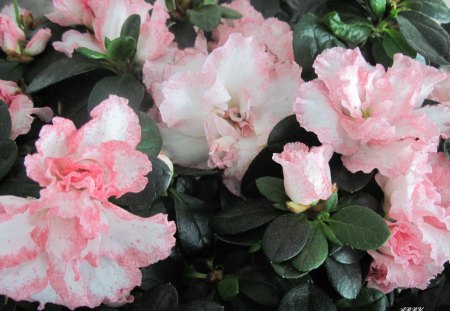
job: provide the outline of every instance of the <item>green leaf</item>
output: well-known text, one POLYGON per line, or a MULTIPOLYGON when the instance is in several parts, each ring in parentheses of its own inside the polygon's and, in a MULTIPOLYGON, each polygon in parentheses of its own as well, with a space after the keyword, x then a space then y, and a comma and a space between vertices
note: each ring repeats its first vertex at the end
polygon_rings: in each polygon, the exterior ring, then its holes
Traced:
POLYGON ((280 263, 271 263, 274 270, 279 276, 285 279, 297 279, 304 276, 308 274, 308 272, 301 272, 294 268, 290 261, 286 262, 280 263))
POLYGON ((271 203, 265 200, 250 199, 216 213, 210 224, 211 228, 217 233, 221 235, 232 235, 245 232, 259 227, 271 221, 275 218, 282 214, 281 212, 273 208, 271 203))
POLYGON ((343 297, 349 299, 353 299, 357 297, 362 287, 362 279, 361 268, 358 263, 354 264, 342 264, 335 261, 332 258, 328 257, 325 262, 325 266, 327 274, 331 284, 336 291, 343 297))
POLYGON ((174 165, 175 175, 189 176, 197 177, 214 175, 220 174, 218 170, 206 170, 191 168, 182 167, 177 165, 174 165))
POLYGON ((381 64, 385 67, 391 67, 393 63, 393 59, 387 53, 384 49, 383 44, 383 38, 377 38, 379 37, 375 38, 370 39, 370 50, 375 62, 381 64))
POLYGON ((281 301, 278 311, 291 311, 295 310, 310 311, 336 311, 336 308, 332 301, 323 290, 318 287, 311 282, 307 282, 297 286, 293 288, 285 294, 281 301))
MULTIPOLYGON (((29 178, 26 173, 26 169, 24 165, 24 157, 18 157, 9 172, 0 182, 0 195, 12 195, 22 197, 39 197, 39 193, 41 189, 39 185, 34 181, 29 178)), ((0 152, 1 155, 1 149, 0 152)))
POLYGON ((10 170, 14 164, 16 160, 18 153, 18 149, 16 144, 14 141, 7 139, 0 139, 0 179, 2 179, 10 170))
POLYGON ((257 11, 261 12, 264 17, 265 18, 274 17, 277 13, 279 11, 280 7, 279 1, 269 0, 251 0, 251 4, 257 11))
POLYGON ((443 145, 443 149, 445 156, 446 154, 447 159, 449 159, 450 161, 450 139, 449 139, 445 140, 445 141, 443 145))
POLYGON ((438 23, 422 14, 412 11, 398 13, 400 14, 396 17, 400 31, 410 46, 419 53, 432 62, 438 64, 449 64, 448 58, 450 46, 450 36, 438 23))
POLYGON ((319 225, 322 231, 322 232, 329 241, 333 243, 338 245, 342 245, 342 242, 337 238, 335 234, 330 227, 326 224, 322 222, 320 222, 319 225))
POLYGON ((255 229, 241 233, 233 235, 216 235, 217 238, 222 241, 230 244, 243 246, 247 247, 251 247, 257 243, 261 241, 264 232, 263 227, 260 227, 255 229))
POLYGON ((274 282, 273 273, 259 267, 248 266, 238 271, 237 275, 239 279, 239 291, 253 301, 261 305, 268 306, 277 306, 280 298, 279 291, 277 286, 274 282))
POLYGON ((347 23, 343 22, 337 12, 330 12, 324 17, 324 22, 338 38, 352 45, 358 45, 364 43, 368 38, 371 33, 372 29, 372 25, 364 21, 360 21, 351 23, 347 23))
POLYGON ((220 6, 221 16, 222 18, 229 19, 238 19, 242 18, 242 14, 239 12, 229 8, 222 6, 220 6))
POLYGON ((328 213, 331 213, 337 211, 338 207, 337 205, 338 203, 338 194, 337 192, 333 192, 333 193, 327 200, 325 204, 324 211, 328 213))
POLYGON ((297 255, 302 250, 306 243, 311 229, 309 223, 303 214, 288 213, 278 217, 270 223, 265 232, 263 238, 263 249, 266 255, 271 262, 282 262, 290 259, 297 255))
POLYGON ((143 100, 145 92, 144 86, 130 74, 125 74, 118 76, 109 76, 104 78, 97 82, 92 90, 88 100, 88 110, 91 111, 95 107, 106 99, 111 95, 115 95, 129 99, 128 105, 136 111, 139 109, 143 100))
POLYGON ((93 59, 105 59, 106 57, 106 55, 100 52, 96 51, 84 47, 80 47, 76 49, 76 52, 88 58, 93 59))
POLYGON ((369 208, 356 205, 355 205, 342 208, 328 220, 331 228, 339 240, 352 247, 363 250, 369 250, 378 248, 386 242, 390 236, 390 231, 383 218, 369 208))
POLYGON ((281 152, 285 144, 299 141, 309 146, 320 146, 320 142, 315 134, 307 131, 301 127, 297 120, 295 115, 291 115, 283 119, 279 122, 274 127, 269 135, 267 143, 269 149, 273 152, 281 152))
POLYGON ((261 194, 268 199, 273 202, 278 203, 284 203, 290 200, 289 199, 285 192, 284 185, 284 181, 280 178, 273 177, 267 176, 269 177, 262 177, 256 180, 256 185, 261 194))
POLYGON ((167 9, 169 12, 174 11, 175 11, 176 8, 175 4, 175 0, 165 0, 165 2, 167 9))
POLYGON ((134 59, 136 52, 137 45, 137 41, 133 37, 127 36, 123 36, 125 37, 120 37, 115 39, 111 41, 107 49, 106 54, 108 58, 117 64, 130 62, 134 59))
POLYGON ((336 261, 343 264, 351 264, 356 263, 363 258, 366 253, 360 250, 354 249, 347 246, 337 246, 335 249, 330 252, 330 254, 333 258, 336 261))
POLYGON ((206 203, 198 199, 175 191, 171 191, 174 197, 174 203, 176 218, 178 239, 184 249, 188 254, 192 254, 203 251, 211 243, 212 235, 208 225, 210 208, 206 203))
POLYGON ((220 6, 216 5, 207 5, 199 8, 195 10, 187 10, 187 14, 191 23, 197 26, 201 29, 205 31, 211 31, 215 29, 219 24, 221 20, 222 12, 220 6))
POLYGON ((1 99, 0 102, 0 139, 6 139, 10 138, 12 122, 11 124, 11 118, 8 107, 1 99))
POLYGON ((398 30, 392 29, 388 29, 385 33, 383 40, 383 47, 389 57, 392 58, 394 54, 398 53, 402 53, 414 58, 415 58, 417 53, 412 49, 406 41, 402 34, 398 30))
POLYGON ((23 69, 23 65, 19 62, 13 61, 9 61, 2 59, 0 59, 0 78, 1 80, 14 81, 18 81, 22 76, 23 69))
POLYGON ((373 288, 369 288, 363 287, 360 292, 356 299, 341 299, 336 302, 336 307, 337 305, 339 311, 349 310, 354 311, 384 311, 388 309, 389 305, 388 299, 385 294, 373 288))
POLYGON ((239 292, 239 283, 238 278, 234 275, 226 275, 217 285, 217 290, 219 295, 224 301, 228 301, 234 298, 239 292))
POLYGON ((191 301, 183 304, 179 306, 179 308, 175 310, 177 311, 224 311, 224 307, 220 305, 215 302, 204 300, 197 300, 195 301, 191 301))
POLYGON ((362 206, 367 207, 375 211, 377 211, 380 206, 380 204, 378 200, 371 195, 365 192, 359 191, 357 192, 340 198, 338 204, 338 209, 339 209, 346 206, 354 205, 358 205, 362 206))
POLYGON ((150 204, 157 199, 163 195, 167 190, 171 182, 172 178, 172 173, 169 167, 161 160, 155 157, 149 156, 152 163, 152 170, 147 176, 148 182, 145 188, 142 192, 138 193, 128 193, 124 195, 119 198, 111 199, 116 204, 126 206, 140 205, 145 204, 150 204))
POLYGON ((53 62, 38 74, 36 75, 27 88, 27 93, 33 93, 69 78, 101 68, 104 68, 100 62, 86 58, 80 55, 75 55, 71 58, 63 57, 53 62))
POLYGON ((382 16, 383 17, 386 7, 386 0, 370 0, 370 6, 372 10, 379 20, 382 16))
POLYGON ((416 11, 429 17, 441 23, 445 24, 450 22, 450 11, 445 2, 441 0, 403 0, 401 3, 401 8, 407 8, 411 10, 416 11))
POLYGON ((158 127, 155 122, 148 117, 145 113, 140 112, 138 113, 139 121, 141 128, 141 141, 136 148, 138 150, 150 156, 158 156, 161 150, 163 142, 158 127))
POLYGON ((309 271, 318 268, 324 262, 327 257, 328 253, 328 244, 327 240, 322 231, 318 223, 313 223, 311 232, 309 233, 307 241, 305 245, 298 255, 292 259, 292 265, 300 271, 309 271))
POLYGON ((178 295, 176 289, 170 284, 161 284, 144 293, 140 298, 135 301, 133 305, 133 311, 154 311, 169 310, 173 310, 177 307, 178 303, 178 295))
POLYGON ((340 156, 335 154, 332 158, 330 162, 330 167, 331 175, 333 183, 337 184, 338 189, 343 190, 347 192, 353 193, 362 189, 368 184, 372 177, 373 173, 366 174, 360 171, 353 173, 348 170, 342 163, 340 156))
POLYGON ((120 37, 126 37, 126 36, 134 38, 137 42, 139 38, 139 33, 141 24, 141 20, 140 15, 136 14, 133 14, 128 17, 125 21, 121 29, 120 37))
POLYGON ((310 14, 306 14, 295 27, 293 33, 293 48, 296 62, 303 68, 302 73, 302 77, 306 80, 311 79, 314 75, 312 65, 316 56, 320 54, 325 49, 338 46, 345 47, 345 44, 342 42, 323 25, 315 15, 310 14))

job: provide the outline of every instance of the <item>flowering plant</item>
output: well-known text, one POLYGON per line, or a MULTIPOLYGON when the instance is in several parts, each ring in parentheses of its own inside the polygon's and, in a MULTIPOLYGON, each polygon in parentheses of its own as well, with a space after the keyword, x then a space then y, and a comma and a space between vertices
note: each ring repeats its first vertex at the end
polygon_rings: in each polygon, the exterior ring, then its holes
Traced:
POLYGON ((284 0, 47 0, 47 6, 36 6, 36 2, 12 0, 0 10, 0 311, 92 308, 102 310, 389 310, 419 307, 428 310, 449 310, 450 211, 450 37, 449 32, 450 10, 444 0, 384 0, 306 1, 284 0))

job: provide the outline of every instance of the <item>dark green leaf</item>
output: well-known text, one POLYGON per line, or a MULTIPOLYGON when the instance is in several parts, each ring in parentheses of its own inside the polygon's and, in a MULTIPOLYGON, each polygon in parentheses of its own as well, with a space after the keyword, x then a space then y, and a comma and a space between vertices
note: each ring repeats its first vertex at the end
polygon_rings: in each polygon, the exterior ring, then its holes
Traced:
POLYGON ((383 17, 386 7, 386 0, 369 0, 370 2, 370 6, 372 10, 379 20, 382 16, 383 17))
POLYGON ((274 17, 277 13, 279 9, 279 1, 269 0, 251 0, 251 5, 258 11, 262 13, 265 18, 274 17))
POLYGON ((196 177, 204 176, 215 175, 219 174, 219 171, 215 170, 204 170, 192 168, 187 168, 176 165, 174 165, 175 175, 189 176, 196 177))
POLYGON ((120 35, 121 37, 128 36, 134 38, 137 42, 139 38, 139 33, 140 29, 141 21, 140 15, 136 14, 133 14, 128 17, 122 26, 120 35))
POLYGON ((306 80, 311 79, 314 75, 312 65, 316 56, 320 54, 325 49, 338 46, 345 47, 345 44, 343 43, 323 25, 315 15, 310 14, 306 14, 294 28, 293 37, 293 44, 295 59, 298 64, 303 68, 302 73, 302 77, 306 80))
POLYGON ((386 295, 379 291, 375 289, 371 288, 367 288, 363 287, 356 299, 351 300, 347 299, 341 299, 336 302, 336 307, 337 305, 339 311, 349 310, 354 311, 384 311, 388 309, 389 304, 386 295))
POLYGON ((337 238, 335 234, 330 227, 326 224, 322 222, 319 223, 319 224, 322 231, 326 238, 331 242, 338 245, 342 245, 342 242, 337 238))
POLYGON ((285 294, 279 306, 278 311, 336 311, 336 308, 332 301, 323 290, 316 286, 310 282, 305 283, 295 287, 285 294))
POLYGON ((141 82, 137 81, 132 75, 126 74, 125 75, 115 76, 109 76, 102 79, 94 86, 88 100, 88 110, 90 111, 99 104, 106 99, 111 95, 115 95, 129 99, 128 105, 137 111, 142 103, 144 97, 145 89, 141 82))
POLYGON ((362 21, 355 22, 351 23, 347 23, 343 22, 337 12, 331 12, 325 16, 324 21, 325 23, 336 36, 340 39, 352 45, 356 45, 364 43, 368 38, 372 30, 372 26, 368 22, 362 21))
POLYGON ((221 13, 221 17, 227 19, 238 19, 242 18, 242 14, 239 12, 229 8, 222 6, 220 6, 221 13))
POLYGON ((14 164, 16 160, 18 152, 17 144, 13 141, 8 139, 0 139, 0 179, 2 179, 10 170, 14 164))
POLYGON ((445 156, 446 154, 447 159, 449 159, 450 161, 450 139, 448 139, 444 142, 443 149, 445 156))
POLYGON ((136 148, 138 150, 150 156, 158 156, 161 150, 163 142, 158 127, 154 121, 149 118, 145 113, 139 112, 138 115, 142 133, 141 136, 141 141, 136 148))
POLYGON ((294 268, 290 261, 286 262, 280 263, 271 263, 274 270, 279 276, 285 279, 297 279, 306 275, 308 273, 306 272, 301 272, 294 268))
POLYGON ((385 51, 390 58, 393 58, 393 55, 397 53, 402 53, 414 58, 416 57, 416 52, 411 48, 402 35, 398 30, 392 29, 388 29, 385 33, 383 40, 383 47, 385 51))
POLYGON ((438 23, 422 14, 412 11, 401 12, 396 18, 400 28, 400 31, 410 46, 415 50, 433 63, 442 64, 449 64, 448 59, 450 48, 450 36, 438 23))
POLYGON ((180 22, 173 25, 168 29, 173 33, 175 37, 175 41, 177 42, 178 48, 182 49, 190 47, 192 47, 195 45, 195 41, 197 37, 197 34, 193 26, 193 25, 188 22, 184 21, 186 22, 180 22))
POLYGON ((133 37, 127 36, 123 36, 125 37, 120 37, 115 39, 111 41, 107 49, 106 54, 109 59, 116 63, 125 63, 130 61, 134 59, 135 53, 136 55, 137 41, 133 37))
POLYGON ((220 240, 230 244, 239 245, 243 246, 250 247, 261 240, 264 232, 263 227, 260 227, 243 233, 232 235, 217 235, 217 238, 220 240))
POLYGON ((337 192, 333 192, 333 193, 327 200, 325 204, 324 211, 328 213, 331 213, 337 211, 338 207, 337 205, 338 203, 338 194, 337 192))
POLYGON ((23 157, 18 157, 9 173, 0 181, 0 195, 12 195, 22 197, 39 197, 39 192, 41 189, 39 185, 27 176, 23 157))
POLYGON ((8 107, 1 99, 0 102, 0 139, 6 139, 10 138, 12 122, 11 124, 11 118, 8 107))
POLYGON ((178 304, 178 295, 176 289, 170 284, 163 284, 155 287, 151 290, 144 293, 133 305, 133 311, 153 311, 172 310, 176 308, 178 304))
POLYGON ((142 276, 142 280, 140 288, 146 291, 158 285, 166 283, 172 280, 176 280, 181 272, 177 264, 171 257, 157 262, 145 268, 141 268, 142 276))
POLYGON ((365 250, 369 250, 378 248, 386 242, 390 235, 390 231, 383 218, 369 208, 356 205, 348 206, 341 209, 329 219, 329 225, 340 241, 354 248, 365 250))
POLYGON ((285 192, 284 186, 284 182, 282 179, 268 176, 269 177, 262 177, 256 180, 256 184, 258 189, 262 195, 271 201, 277 203, 286 203, 289 199, 285 192))
POLYGON ((450 11, 445 2, 441 0, 403 0, 401 3, 401 8, 405 7, 411 10, 416 11, 425 15, 441 23, 450 23, 450 11))
POLYGON ((257 267, 247 266, 238 272, 237 275, 239 279, 239 288, 240 292, 249 298, 253 301, 265 306, 274 306, 278 305, 279 301, 279 291, 277 287, 274 283, 274 279, 272 274, 265 270, 257 267))
POLYGON ((269 222, 281 214, 281 212, 273 208, 271 203, 265 200, 250 200, 241 202, 232 207, 216 213, 210 224, 213 230, 220 235, 231 235, 245 232, 263 225, 269 222))
POLYGON ((228 301, 234 298, 239 292, 239 283, 238 278, 234 275, 226 275, 217 285, 217 290, 219 295, 224 301, 228 301))
POLYGON ((97 60, 106 58, 106 55, 100 52, 96 51, 84 47, 80 47, 76 49, 76 52, 88 58, 93 59, 97 59, 97 60))
POLYGON ((177 228, 177 233, 184 250, 189 254, 200 252, 211 243, 212 235, 208 225, 209 219, 209 208, 206 203, 194 197, 172 191, 174 198, 177 228))
POLYGON ((179 311, 224 311, 224 307, 214 302, 205 300, 203 301, 199 300, 197 301, 192 301, 179 306, 180 307, 176 310, 179 311))
POLYGON ((335 154, 330 161, 330 166, 332 181, 337 184, 338 189, 346 191, 352 193, 362 189, 368 184, 372 176, 372 173, 368 174, 364 173, 360 171, 353 173, 347 170, 342 163, 339 155, 335 154))
POLYGON ((34 78, 28 86, 27 93, 32 93, 43 89, 49 86, 69 78, 101 68, 104 68, 100 62, 86 58, 80 55, 75 55, 71 58, 63 57, 57 60, 52 63, 38 74, 34 78))
POLYGON ((23 65, 19 62, 11 61, 7 61, 3 59, 0 59, 0 78, 1 80, 14 81, 18 81, 22 76, 23 69, 23 65))
POLYGON ((331 284, 342 297, 349 299, 355 299, 358 295, 362 287, 362 278, 361 269, 358 263, 354 264, 342 264, 335 261, 332 258, 328 257, 325 262, 325 266, 327 273, 329 281, 330 279, 331 284))
POLYGON ((282 262, 291 259, 299 253, 306 244, 310 230, 310 225, 305 216, 301 214, 288 213, 280 216, 270 223, 265 232, 263 238, 263 249, 266 255, 271 262, 282 262))
POLYGON ((176 8, 175 4, 175 0, 165 0, 165 3, 168 11, 170 12, 175 10, 176 8))
POLYGON ((212 31, 220 24, 222 12, 219 5, 207 5, 199 8, 195 10, 187 10, 187 14, 191 23, 197 26, 201 29, 205 31, 212 31))
POLYGON ((315 134, 307 131, 301 127, 297 120, 295 115, 291 115, 283 119, 279 122, 275 126, 272 130, 268 138, 267 144, 269 149, 274 152, 281 152, 285 144, 299 141, 309 146, 320 146, 320 142, 315 134))
POLYGON ((377 199, 376 199, 371 195, 367 193, 360 191, 357 192, 346 196, 339 199, 338 205, 338 209, 346 206, 353 205, 358 205, 362 206, 367 207, 375 211, 377 211, 380 205, 380 204, 377 199))
POLYGON ((148 182, 145 188, 142 192, 138 193, 128 193, 117 199, 111 199, 116 204, 127 206, 139 205, 144 204, 150 204, 157 199, 163 195, 167 190, 171 182, 172 178, 172 173, 169 167, 161 160, 155 157, 150 157, 152 164, 152 170, 147 176, 148 182))
POLYGON ((308 236, 306 244, 297 256, 292 259, 292 265, 300 271, 309 271, 318 268, 324 262, 327 257, 328 253, 328 244, 327 240, 322 231, 318 223, 313 223, 312 228, 308 236))
POLYGON ((342 246, 336 246, 338 247, 334 250, 330 252, 330 253, 334 260, 340 263, 345 264, 351 264, 356 263, 363 258, 366 253, 360 250, 350 248, 350 247, 346 246, 340 247, 342 246))

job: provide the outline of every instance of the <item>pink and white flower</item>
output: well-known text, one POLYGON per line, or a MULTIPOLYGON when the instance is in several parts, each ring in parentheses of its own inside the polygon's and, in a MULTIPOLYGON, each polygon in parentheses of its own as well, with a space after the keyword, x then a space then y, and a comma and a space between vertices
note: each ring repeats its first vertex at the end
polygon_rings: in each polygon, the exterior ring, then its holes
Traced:
POLYGON ((294 61, 294 56, 292 44, 293 35, 289 25, 275 18, 264 19, 263 15, 254 9, 249 0, 235 0, 229 4, 223 4, 223 6, 234 10, 242 14, 242 18, 234 20, 226 20, 216 28, 213 33, 213 39, 217 42, 213 45, 216 47, 224 45, 231 33, 239 33, 246 37, 252 37, 266 46, 273 54, 277 56, 280 61, 294 61))
MULTIPOLYGON (((8 56, 11 59, 23 61, 28 61, 32 59, 31 57, 42 53, 45 48, 47 43, 51 36, 51 32, 49 28, 40 29, 32 36, 28 42, 25 33, 17 23, 14 9, 12 4, 4 7, 0 13, 0 47, 8 56)), ((22 19, 23 16, 29 16, 27 17, 32 20, 31 13, 24 9, 19 8, 20 16, 17 18, 22 19)))
POLYGON ((121 30, 124 23, 130 16, 136 14, 140 16, 141 21, 139 38, 137 44, 136 60, 139 64, 143 64, 145 60, 153 60, 162 56, 167 48, 173 40, 174 36, 169 31, 166 25, 166 21, 169 17, 166 7, 161 1, 156 1, 153 6, 145 1, 141 0, 126 1, 120 0, 92 0, 75 4, 72 1, 64 0, 65 5, 63 9, 59 9, 62 3, 58 2, 59 6, 55 6, 56 11, 48 18, 57 18, 53 21, 65 26, 65 21, 61 24, 59 18, 60 15, 68 14, 73 6, 76 6, 76 12, 80 12, 80 16, 75 15, 75 20, 69 19, 70 23, 82 23, 88 27, 92 27, 94 34, 88 32, 82 33, 76 30, 70 30, 64 33, 60 42, 55 42, 53 45, 56 50, 65 53, 68 57, 72 57, 74 50, 80 47, 84 47, 102 53, 106 52, 105 39, 113 40, 120 37, 121 30), (82 21, 78 18, 83 15, 85 11, 92 12, 91 22, 82 21), (149 14, 150 9, 152 14, 149 14))
POLYGON ((39 199, 4 196, 0 197, 0 233, 0 242, 5 246, 0 252, 0 293, 17 300, 39 301, 41 310, 46 303, 62 304, 72 309, 83 306, 94 308, 103 302, 116 305, 132 301, 131 290, 140 284, 142 275, 139 269, 167 257, 175 243, 175 223, 167 221, 167 216, 159 214, 149 218, 140 218, 107 201, 110 196, 119 196, 127 192, 140 192, 147 184, 146 174, 151 171, 151 163, 146 155, 134 149, 141 140, 141 130, 138 117, 127 104, 126 100, 113 95, 91 111, 92 120, 78 130, 70 120, 57 117, 53 119, 53 125, 44 126, 36 143, 37 153, 26 157, 25 163, 28 175, 46 189, 41 190, 39 199))
MULTIPOLYGON (((428 98, 435 101, 439 102, 445 105, 450 105, 450 76, 448 76, 447 79, 441 82, 436 85, 435 86, 433 90, 430 94, 428 98)), ((440 70, 448 74, 450 71, 450 67, 446 66, 440 68, 440 70)))
POLYGON ((64 26, 83 25, 89 28, 93 27, 94 14, 91 8, 91 4, 92 0, 52 0, 54 9, 51 13, 46 15, 48 19, 54 23, 64 26))
POLYGON ((394 177, 407 172, 417 152, 425 150, 432 151, 437 147, 440 133, 445 137, 450 129, 445 123, 436 124, 430 116, 442 114, 440 118, 450 120, 450 109, 442 105, 421 108, 423 102, 436 84, 446 78, 446 74, 400 54, 395 55, 393 66, 386 71, 381 65, 372 66, 366 62, 358 49, 348 50, 341 48, 334 48, 325 51, 315 59, 314 67, 319 78, 301 86, 294 109, 299 122, 304 128, 317 134, 321 142, 332 145, 335 151, 342 154, 343 163, 350 171, 355 172, 360 170, 367 173, 376 168, 385 176, 394 177))
POLYGON ((333 150, 331 146, 325 145, 318 147, 314 147, 310 148, 302 143, 289 143, 285 145, 282 153, 273 154, 273 160, 283 166, 284 184, 286 193, 293 202, 303 205, 310 205, 320 200, 326 200, 331 196, 333 191, 332 186, 330 168, 328 163, 333 155, 333 150))
POLYGON ((449 183, 450 166, 447 159, 440 153, 418 153, 414 160, 411 169, 404 175, 392 179, 377 174, 377 181, 383 189, 385 196, 385 209, 387 216, 395 222, 389 224, 392 235, 386 244, 376 251, 368 251, 374 260, 368 278, 368 285, 387 293, 395 288, 417 288, 424 289, 434 277, 443 270, 443 265, 450 259, 450 226, 449 183), (379 273, 382 269, 386 273, 379 273))
POLYGON ((0 80, 0 99, 7 105, 11 120, 11 130, 10 139, 15 140, 20 135, 26 134, 30 131, 32 123, 34 119, 31 115, 37 115, 42 121, 49 122, 54 114, 51 109, 47 107, 37 108, 34 107, 32 102, 29 97, 21 93, 21 90, 15 82, 10 81, 0 80))
POLYGON ((159 107, 162 123, 160 127, 164 140, 164 151, 177 164, 192 167, 216 167, 224 169, 224 182, 233 193, 240 193, 240 182, 251 161, 265 146, 269 133, 276 123, 290 114, 298 87, 301 82, 299 66, 292 62, 281 62, 257 40, 244 37, 240 34, 231 34, 226 44, 212 51, 201 65, 202 54, 187 58, 187 66, 169 67, 169 71, 177 67, 162 85, 161 100, 159 107), (186 155, 186 148, 189 144, 191 152, 186 155))

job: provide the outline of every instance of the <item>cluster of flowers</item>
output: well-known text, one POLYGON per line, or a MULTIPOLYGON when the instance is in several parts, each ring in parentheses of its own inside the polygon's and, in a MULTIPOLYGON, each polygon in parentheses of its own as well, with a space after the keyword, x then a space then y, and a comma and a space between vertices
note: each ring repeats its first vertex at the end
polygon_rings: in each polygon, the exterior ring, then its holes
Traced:
MULTIPOLYGON (((450 163, 437 149, 440 137, 450 137, 450 99, 447 74, 403 55, 396 55, 393 66, 386 71, 381 65, 373 66, 366 62, 358 49, 350 50, 339 48, 327 50, 317 57, 314 66, 318 78, 305 84, 300 77, 301 69, 294 61, 290 25, 273 18, 266 19, 245 0, 236 0, 226 6, 242 13, 242 19, 223 22, 212 34, 213 42, 208 42, 199 30, 194 47, 180 50, 165 23, 169 16, 163 0, 153 6, 142 0, 54 0, 54 12, 48 15, 49 20, 63 26, 85 25, 87 31, 69 30, 52 47, 70 56, 78 46, 105 53, 105 41, 119 37, 123 22, 132 14, 140 14, 141 22, 136 63, 143 66, 143 82, 156 103, 148 114, 157 121, 164 142, 163 151, 175 163, 186 167, 223 169, 223 182, 232 192, 240 196, 240 183, 251 162, 266 145, 269 133, 281 119, 295 113, 301 126, 317 135, 323 146, 310 149, 301 143, 287 144, 282 154, 275 154, 273 159, 283 166, 286 192, 294 203, 309 205, 320 199, 327 199, 333 192, 328 162, 334 152, 341 154, 344 165, 352 172, 378 170, 377 181, 385 194, 385 209, 392 236, 385 246, 369 254, 374 258, 368 278, 369 285, 386 292, 398 287, 424 288, 450 258, 450 189, 448 179, 450 163), (427 97, 441 103, 421 107, 427 97)), ((151 164, 147 157, 135 149, 142 137, 138 117, 123 99, 112 96, 91 112, 92 119, 78 130, 70 120, 54 117, 52 125, 44 126, 36 143, 37 153, 26 157, 27 175, 44 187, 38 199, 0 196, 0 228, 2 245, 8 245, 0 250, 0 292, 15 299, 57 303, 73 308, 80 306, 94 307, 103 302, 115 304, 128 301, 131 289, 140 284, 140 268, 168 256, 174 244, 175 225, 162 214, 145 219, 134 216, 109 202, 107 198, 144 190, 151 164)), ((12 138, 29 130, 32 112, 50 117, 47 110, 33 109, 31 101, 13 83, 4 81, 0 86, 0 94, 9 108, 13 123, 12 138), (17 102, 27 102, 18 108, 17 102)), ((4 51, 28 52, 9 47, 7 38, 0 42, 4 51)), ((10 28, 0 28, 0 39, 12 36, 10 28)), ((16 43, 25 40, 18 35, 16 43)))

